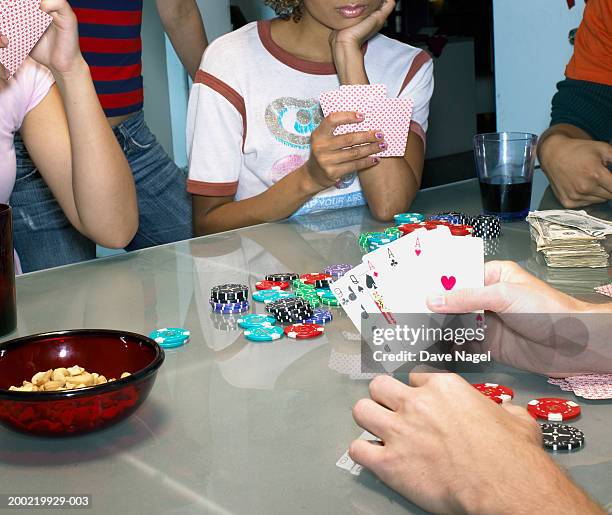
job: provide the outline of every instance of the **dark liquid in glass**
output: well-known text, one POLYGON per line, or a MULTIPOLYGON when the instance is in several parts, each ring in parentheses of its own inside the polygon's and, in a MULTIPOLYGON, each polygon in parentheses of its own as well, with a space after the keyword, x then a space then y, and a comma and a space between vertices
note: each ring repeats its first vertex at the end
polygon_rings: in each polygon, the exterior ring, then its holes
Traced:
POLYGON ((10 209, 7 206, 0 204, 0 336, 7 334, 15 330, 16 326, 15 272, 14 267, 14 260, 12 234, 12 221, 10 209))
POLYGON ((532 182, 514 178, 495 177, 485 182, 480 182, 481 197, 484 210, 486 214, 494 214, 508 219, 517 218, 524 218, 529 213, 532 188, 532 182))

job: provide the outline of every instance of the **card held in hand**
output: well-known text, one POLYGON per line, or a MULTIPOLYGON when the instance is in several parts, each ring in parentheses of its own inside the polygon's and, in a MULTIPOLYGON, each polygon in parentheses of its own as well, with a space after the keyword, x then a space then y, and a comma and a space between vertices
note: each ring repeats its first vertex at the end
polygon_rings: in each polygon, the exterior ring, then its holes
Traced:
POLYGON ((8 47, 0 49, 0 63, 8 70, 9 78, 13 76, 40 39, 52 21, 52 17, 40 10, 40 0, 0 0, 0 34, 4 35, 9 41, 8 47))

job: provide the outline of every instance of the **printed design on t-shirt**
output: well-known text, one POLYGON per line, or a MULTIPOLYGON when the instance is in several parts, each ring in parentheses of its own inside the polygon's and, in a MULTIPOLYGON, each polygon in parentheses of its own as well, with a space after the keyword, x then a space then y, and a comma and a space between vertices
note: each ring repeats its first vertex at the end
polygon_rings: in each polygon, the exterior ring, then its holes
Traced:
POLYGON ((303 205, 300 209, 293 214, 292 217, 314 212, 335 209, 348 208, 366 205, 366 201, 362 191, 360 190, 349 193, 338 195, 328 195, 320 194, 314 197, 303 205))
POLYGON ((319 126, 323 119, 323 114, 317 99, 299 99, 291 97, 282 97, 275 100, 267 107, 265 115, 266 125, 276 140, 289 147, 305 150, 310 149, 310 137, 313 131, 319 126))
POLYGON ((291 154, 280 159, 273 164, 270 175, 271 180, 275 183, 281 180, 287 175, 303 165, 306 161, 308 156, 303 156, 295 154, 291 154))
POLYGON ((353 172, 345 175, 338 179, 335 185, 336 189, 346 189, 348 188, 354 183, 357 176, 357 172, 353 172))

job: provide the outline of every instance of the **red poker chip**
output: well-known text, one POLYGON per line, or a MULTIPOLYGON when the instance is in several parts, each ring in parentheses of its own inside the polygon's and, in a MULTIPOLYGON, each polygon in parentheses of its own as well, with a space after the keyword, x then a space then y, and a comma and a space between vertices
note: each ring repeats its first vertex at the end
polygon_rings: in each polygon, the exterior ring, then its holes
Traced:
POLYGON ((398 230, 404 235, 408 235, 416 230, 424 228, 426 226, 419 224, 414 223, 412 224, 403 224, 399 226, 398 225, 398 230))
POLYGON ((533 417, 555 422, 559 422, 576 418, 581 414, 581 407, 576 403, 569 400, 558 398, 542 398, 531 400, 527 406, 527 410, 533 417))
POLYGON ((514 393, 512 389, 503 385, 492 383, 481 383, 477 384, 472 384, 472 386, 478 390, 486 396, 490 398, 497 403, 500 404, 511 401, 514 397, 514 393))
POLYGON ((323 273, 308 273, 300 275, 300 279, 303 283, 308 284, 312 284, 314 285, 316 281, 331 280, 334 278, 331 275, 323 273))
POLYGON ((289 282, 279 281, 267 281, 266 280, 257 282, 255 286, 257 290, 286 290, 289 286, 289 282))
POLYGON ((452 226, 451 225, 450 230, 450 231, 453 236, 470 236, 471 234, 472 233, 468 230, 463 228, 456 228, 452 226))
POLYGON ((325 329, 323 325, 317 324, 296 324, 288 326, 284 330, 285 334, 290 338, 299 339, 308 339, 317 337, 323 334, 325 329))
POLYGON ((434 226, 445 226, 449 227, 453 225, 450 222, 442 220, 429 220, 425 222, 425 225, 434 226))

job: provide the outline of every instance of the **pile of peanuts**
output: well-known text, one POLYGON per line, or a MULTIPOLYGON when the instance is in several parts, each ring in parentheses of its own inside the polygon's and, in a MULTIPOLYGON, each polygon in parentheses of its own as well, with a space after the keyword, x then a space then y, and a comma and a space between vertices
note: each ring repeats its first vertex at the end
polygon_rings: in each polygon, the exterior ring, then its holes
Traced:
MULTIPOLYGON (((76 365, 69 368, 58 368, 36 373, 30 381, 24 381, 21 387, 12 386, 8 389, 12 391, 35 392, 44 392, 70 390, 86 387, 100 385, 117 380, 113 378, 107 380, 105 376, 97 373, 90 373, 80 366, 76 365)), ((122 379, 131 375, 129 372, 123 372, 120 377, 122 379)))

